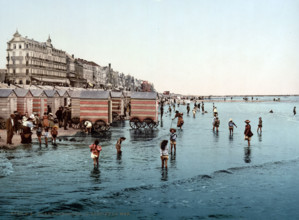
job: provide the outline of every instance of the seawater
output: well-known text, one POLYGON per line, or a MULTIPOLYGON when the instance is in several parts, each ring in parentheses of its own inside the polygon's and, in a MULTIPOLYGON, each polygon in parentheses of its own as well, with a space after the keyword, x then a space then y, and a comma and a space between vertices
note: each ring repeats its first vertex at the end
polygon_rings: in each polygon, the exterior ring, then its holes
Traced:
POLYGON ((293 116, 293 109, 299 102, 296 97, 281 97, 281 102, 214 102, 219 112, 220 123, 219 134, 212 132, 212 103, 205 103, 205 109, 208 113, 197 112, 194 119, 191 111, 188 117, 185 105, 180 105, 179 110, 184 113, 184 125, 182 131, 178 130, 177 149, 176 155, 170 156, 167 170, 161 168, 159 153, 159 144, 164 139, 169 139, 169 129, 176 126, 176 120, 172 120, 174 114, 165 113, 159 127, 153 131, 144 129, 135 131, 131 129, 127 121, 114 124, 110 132, 105 135, 92 136, 79 133, 73 137, 60 137, 57 148, 51 145, 39 147, 36 141, 31 145, 23 145, 15 150, 0 150, 0 219, 111 219, 212 219, 216 218, 227 219, 295 219, 299 217, 298 207, 299 197, 298 185, 299 179, 297 174, 299 166, 299 116, 293 116), (100 170, 94 170, 88 147, 98 137, 103 149, 100 156, 100 170), (245 119, 251 120, 253 135, 250 149, 244 139, 245 119), (122 143, 122 157, 116 155, 115 143, 120 136, 124 136, 128 139, 122 143), (230 138, 227 123, 231 117, 239 128, 234 128, 234 135, 230 138), (258 135, 256 131, 259 117, 263 119, 263 135, 258 135), (274 114, 268 113, 272 109, 274 114))

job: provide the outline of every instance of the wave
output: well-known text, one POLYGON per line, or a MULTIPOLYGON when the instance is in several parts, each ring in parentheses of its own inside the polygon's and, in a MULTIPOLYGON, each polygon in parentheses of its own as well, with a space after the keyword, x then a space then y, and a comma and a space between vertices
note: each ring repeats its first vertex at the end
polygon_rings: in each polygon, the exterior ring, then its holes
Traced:
POLYGON ((14 171, 13 168, 12 164, 9 160, 8 158, 4 157, 0 157, 0 178, 6 177, 10 175, 14 171))
MULTIPOLYGON (((207 187, 216 182, 224 176, 227 175, 233 175, 239 173, 239 172, 246 173, 251 169, 266 169, 279 167, 299 162, 299 158, 287 161, 278 161, 270 162, 258 165, 234 167, 215 171, 210 174, 204 174, 198 175, 188 178, 171 181, 155 183, 156 184, 147 184, 139 186, 128 187, 113 191, 99 192, 94 191, 96 196, 92 196, 88 193, 85 192, 86 198, 80 198, 74 201, 62 201, 50 202, 47 207, 40 209, 38 213, 45 213, 52 212, 50 213, 79 212, 89 212, 91 208, 89 207, 95 207, 98 209, 103 211, 108 210, 112 210, 119 205, 134 205, 134 202, 143 201, 155 203, 159 202, 154 195, 152 198, 150 195, 158 191, 167 192, 173 191, 173 188, 179 188, 184 187, 187 192, 191 192, 205 190, 212 190, 207 187)), ((162 170, 163 175, 169 171, 162 170)))

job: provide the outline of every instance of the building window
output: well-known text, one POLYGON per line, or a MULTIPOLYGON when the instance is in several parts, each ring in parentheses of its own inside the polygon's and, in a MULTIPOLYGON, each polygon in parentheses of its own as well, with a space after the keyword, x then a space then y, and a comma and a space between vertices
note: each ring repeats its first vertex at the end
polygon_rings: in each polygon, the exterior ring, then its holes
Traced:
POLYGON ((14 68, 13 70, 13 74, 16 74, 16 70, 14 68))
POLYGON ((29 62, 27 60, 26 62, 26 66, 28 66, 29 62))
POLYGON ((13 44, 13 49, 16 49, 16 44, 13 44))
POLYGON ((19 80, 19 84, 23 84, 23 81, 21 80, 19 80))
POLYGON ((22 49, 22 45, 20 43, 19 48, 20 49, 22 49))
POLYGON ((30 74, 29 73, 29 69, 26 69, 26 75, 30 74))

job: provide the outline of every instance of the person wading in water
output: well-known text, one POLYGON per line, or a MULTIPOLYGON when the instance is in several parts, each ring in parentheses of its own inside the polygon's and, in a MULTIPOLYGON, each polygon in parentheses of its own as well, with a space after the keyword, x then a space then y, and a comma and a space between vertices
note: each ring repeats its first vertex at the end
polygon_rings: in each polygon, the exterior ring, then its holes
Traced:
POLYGON ((171 120, 175 120, 173 119, 178 118, 177 124, 177 128, 178 126, 181 130, 184 123, 183 117, 183 113, 181 113, 178 111, 176 111, 175 117, 171 120))

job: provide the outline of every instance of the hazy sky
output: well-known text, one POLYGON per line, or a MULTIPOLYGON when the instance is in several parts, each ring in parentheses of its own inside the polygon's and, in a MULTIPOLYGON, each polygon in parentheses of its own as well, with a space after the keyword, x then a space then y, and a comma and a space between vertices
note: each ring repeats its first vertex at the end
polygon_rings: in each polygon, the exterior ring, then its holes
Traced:
POLYGON ((96 62, 100 65, 105 66, 111 63, 114 70, 153 82, 156 88, 160 92, 167 90, 178 93, 204 95, 257 94, 299 94, 299 0, 83 0, 0 0, 0 68, 5 68, 6 62, 6 43, 10 40, 17 29, 21 35, 40 41, 45 42, 50 34, 54 46, 78 57, 96 62))

